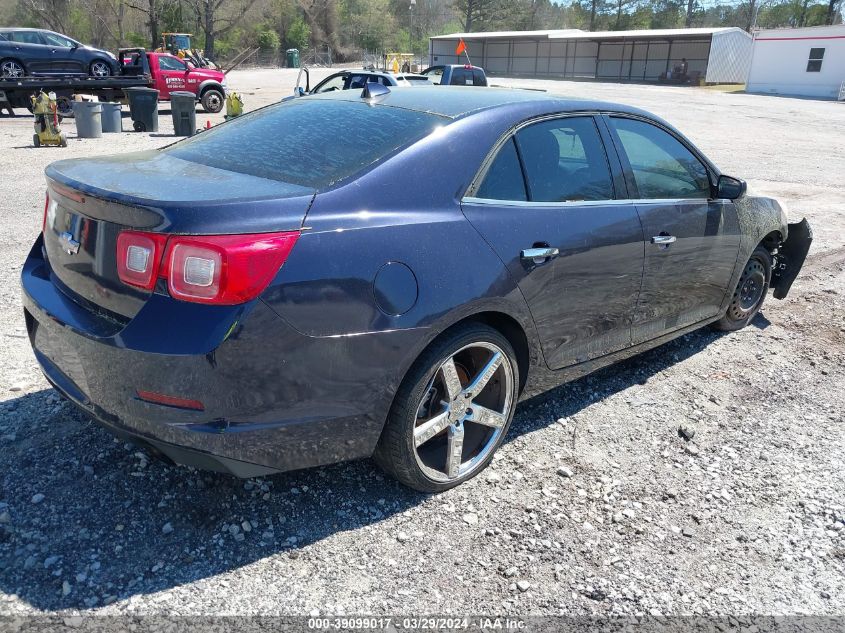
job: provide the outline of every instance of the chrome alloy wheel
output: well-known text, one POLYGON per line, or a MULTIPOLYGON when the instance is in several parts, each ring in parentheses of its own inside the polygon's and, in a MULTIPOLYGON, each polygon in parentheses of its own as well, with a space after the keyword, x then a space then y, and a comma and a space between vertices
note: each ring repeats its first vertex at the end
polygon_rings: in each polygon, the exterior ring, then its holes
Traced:
POLYGON ((106 62, 100 61, 96 61, 91 64, 91 76, 98 77, 107 77, 111 75, 111 70, 109 66, 106 62))
POLYGON ((21 78, 25 76, 24 67, 14 60, 5 60, 0 68, 0 75, 5 78, 21 78))
POLYGON ((497 345, 477 341, 460 349, 438 367, 425 392, 417 410, 417 417, 413 430, 413 444, 417 464, 426 476, 437 482, 449 482, 463 478, 481 466, 495 448, 506 425, 514 396, 513 368, 507 355, 497 345))

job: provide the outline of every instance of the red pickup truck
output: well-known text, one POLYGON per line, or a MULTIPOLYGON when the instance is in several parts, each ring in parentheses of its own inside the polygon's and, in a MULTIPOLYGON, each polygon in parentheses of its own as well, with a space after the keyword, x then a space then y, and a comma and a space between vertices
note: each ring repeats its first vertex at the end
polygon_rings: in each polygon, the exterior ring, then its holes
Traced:
POLYGON ((169 53, 147 52, 142 49, 120 49, 118 58, 125 76, 131 76, 135 68, 139 69, 136 74, 150 76, 149 86, 158 89, 160 100, 169 100, 171 91, 185 91, 194 93, 206 112, 216 113, 221 111, 225 102, 226 76, 222 71, 205 68, 196 68, 191 63, 169 53))
POLYGON ((220 112, 225 104, 226 76, 222 71, 196 67, 169 53, 146 52, 143 48, 127 48, 118 50, 118 62, 119 74, 106 77, 73 76, 0 78, 0 108, 31 108, 30 96, 42 90, 56 93, 59 113, 64 116, 72 116, 71 104, 74 94, 93 95, 104 101, 112 101, 124 97, 124 88, 144 86, 159 89, 160 100, 169 100, 171 91, 186 91, 194 93, 206 112, 215 113, 220 112))

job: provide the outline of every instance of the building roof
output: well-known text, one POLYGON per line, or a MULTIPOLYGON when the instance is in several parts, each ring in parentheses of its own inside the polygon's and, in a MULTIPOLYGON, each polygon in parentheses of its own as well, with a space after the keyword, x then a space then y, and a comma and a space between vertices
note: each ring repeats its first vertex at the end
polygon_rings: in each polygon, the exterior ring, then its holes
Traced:
POLYGON ((585 31, 578 29, 526 31, 479 32, 471 33, 456 33, 432 37, 431 40, 453 40, 462 39, 472 41, 491 39, 523 39, 572 40, 576 39, 591 40, 632 39, 653 39, 691 37, 711 36, 718 33, 731 32, 737 32, 749 35, 737 27, 722 27, 716 28, 649 29, 624 31, 585 31))

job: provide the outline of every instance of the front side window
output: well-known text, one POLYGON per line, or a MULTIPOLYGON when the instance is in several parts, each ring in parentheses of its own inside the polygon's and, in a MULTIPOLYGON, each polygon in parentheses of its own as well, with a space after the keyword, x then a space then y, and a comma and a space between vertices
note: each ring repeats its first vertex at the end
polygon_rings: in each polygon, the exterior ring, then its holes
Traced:
POLYGON ((332 77, 330 77, 315 88, 313 92, 318 94, 332 91, 343 90, 346 77, 345 73, 341 73, 332 77))
POLYGON ((806 72, 820 72, 825 52, 825 48, 812 48, 811 47, 806 72))
POLYGON ((433 83, 439 85, 441 83, 444 70, 444 67, 436 67, 427 71, 425 74, 429 79, 433 83))
POLYGON ((625 118, 612 118, 611 120, 621 142, 622 148, 632 169, 634 179, 641 199, 678 199, 709 198, 711 194, 710 183, 706 168, 697 157, 672 135, 652 124, 637 120, 625 118))
POLYGON ((496 200, 527 201, 524 179, 514 140, 511 138, 502 146, 487 172, 481 185, 476 192, 476 197, 480 198, 496 200))
POLYGON ((167 71, 183 71, 187 69, 187 65, 183 62, 174 57, 160 56, 159 59, 159 69, 167 71))
POLYGON ((516 136, 525 169, 530 200, 541 202, 561 202, 603 200, 613 199, 614 195, 611 175, 603 144, 595 123, 591 117, 568 117, 533 124, 519 131, 516 136))
POLYGON ((69 48, 74 46, 74 42, 67 38, 63 36, 54 33, 48 32, 42 32, 42 35, 48 45, 60 46, 69 48))

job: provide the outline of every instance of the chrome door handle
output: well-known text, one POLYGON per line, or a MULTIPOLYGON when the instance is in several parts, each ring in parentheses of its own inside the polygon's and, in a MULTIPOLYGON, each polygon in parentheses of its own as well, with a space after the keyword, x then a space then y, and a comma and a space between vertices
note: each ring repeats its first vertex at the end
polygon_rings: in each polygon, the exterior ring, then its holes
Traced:
POLYGON ((677 237, 669 235, 658 235, 651 238, 651 243, 659 245, 668 245, 676 242, 677 237))
POLYGON ((521 250, 521 258, 529 260, 543 260, 555 257, 559 255, 559 251, 558 248, 550 247, 542 247, 538 248, 532 248, 521 250))

